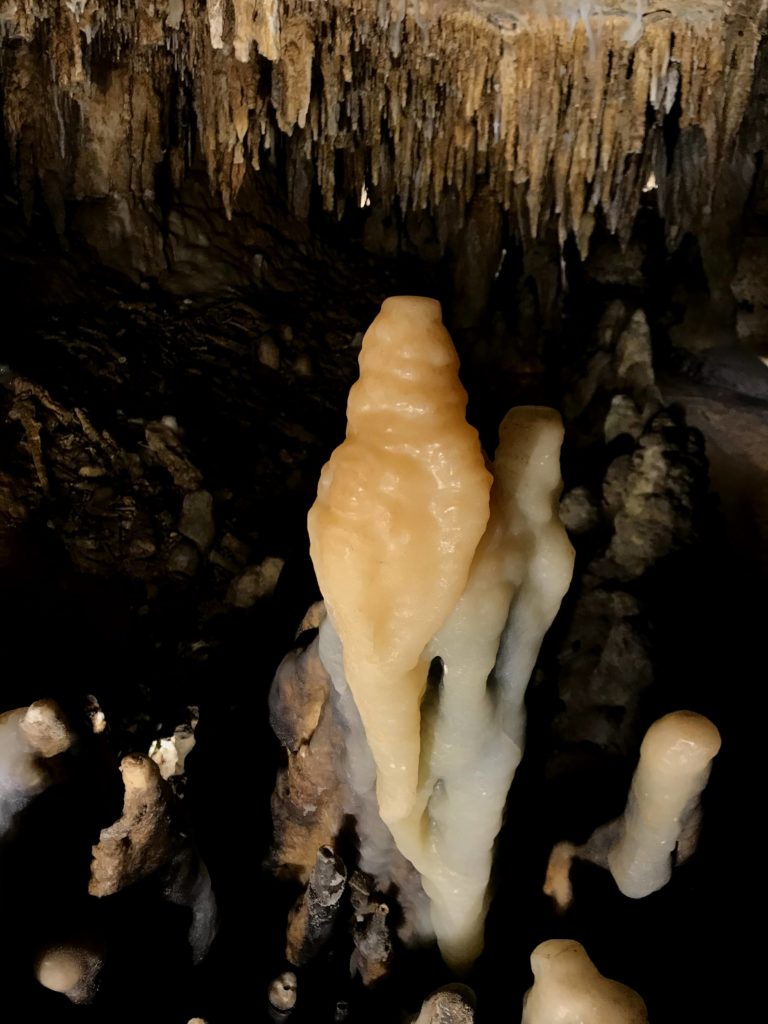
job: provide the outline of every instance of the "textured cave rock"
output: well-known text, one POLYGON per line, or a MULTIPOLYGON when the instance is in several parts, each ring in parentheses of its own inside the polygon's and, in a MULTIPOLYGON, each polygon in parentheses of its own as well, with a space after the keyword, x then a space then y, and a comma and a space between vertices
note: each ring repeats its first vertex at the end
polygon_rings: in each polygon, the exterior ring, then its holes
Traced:
POLYGON ((28 210, 40 195, 61 235, 83 237, 103 261, 139 280, 148 277, 182 293, 258 283, 269 269, 273 222, 262 182, 274 180, 300 225, 319 207, 338 217, 362 206, 364 242, 374 253, 409 248, 425 260, 452 251, 456 280, 470 302, 481 308, 499 261, 504 229, 527 239, 574 236, 583 256, 598 221, 628 243, 644 191, 654 185, 669 244, 701 228, 716 290, 729 289, 718 264, 748 195, 764 125, 757 109, 763 77, 758 52, 768 13, 766 1, 608 0, 583 5, 565 0, 519 0, 503 5, 487 0, 211 0, 160 0, 114 4, 92 0, 64 5, 52 0, 6 0, 0 10, 4 133, 18 193, 28 210))

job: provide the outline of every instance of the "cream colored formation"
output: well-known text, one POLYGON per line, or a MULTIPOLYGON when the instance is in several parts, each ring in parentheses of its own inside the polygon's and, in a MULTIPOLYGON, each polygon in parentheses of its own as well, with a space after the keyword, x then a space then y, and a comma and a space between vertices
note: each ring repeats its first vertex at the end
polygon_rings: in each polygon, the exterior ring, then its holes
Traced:
POLYGON ((581 944, 572 940, 550 940, 540 944, 531 954, 531 966, 534 976, 534 984, 524 999, 522 1024, 647 1024, 648 1016, 644 1001, 635 991, 620 983, 606 978, 599 973, 581 944))
POLYGON ((103 958, 100 952, 85 945, 72 943, 45 949, 39 956, 35 966, 35 976, 41 985, 52 991, 64 994, 74 1004, 90 1003, 96 993, 98 977, 103 965, 103 958))
POLYGON ((677 712, 665 716, 653 724, 646 734, 641 747, 639 764, 634 775, 618 839, 608 853, 608 866, 619 889, 624 895, 640 899, 660 889, 669 881, 672 871, 672 857, 681 842, 688 844, 694 843, 700 799, 709 778, 712 760, 720 749, 721 741, 717 728, 706 717, 690 712, 677 712))
POLYGON ((626 807, 623 816, 598 828, 583 846, 576 846, 566 841, 556 845, 550 857, 544 889, 561 909, 567 908, 573 900, 570 871, 574 859, 586 860, 609 869, 620 892, 631 898, 642 898, 664 887, 672 876, 673 863, 682 864, 695 850, 701 822, 701 798, 709 777, 713 759, 720 749, 721 739, 718 730, 708 718, 694 712, 680 711, 665 715, 649 728, 641 745, 639 762, 633 777, 626 807))
MULTIPOLYGON (((574 554, 559 520, 561 422, 552 409, 514 409, 503 422, 492 476, 488 472, 476 432, 465 421, 466 395, 458 379, 458 360, 434 300, 404 297, 387 300, 363 341, 359 380, 350 393, 347 437, 323 471, 309 523, 312 556, 330 619, 343 645, 343 668, 375 763, 379 811, 400 850, 417 869, 430 900, 432 923, 445 959, 459 969, 467 966, 481 950, 486 896, 494 839, 500 827, 507 792, 522 752, 525 689, 542 640, 570 583, 574 554), (431 665, 440 666, 441 681, 428 693, 428 675, 431 665)), ((324 659, 338 689, 339 667, 328 654, 324 659)))

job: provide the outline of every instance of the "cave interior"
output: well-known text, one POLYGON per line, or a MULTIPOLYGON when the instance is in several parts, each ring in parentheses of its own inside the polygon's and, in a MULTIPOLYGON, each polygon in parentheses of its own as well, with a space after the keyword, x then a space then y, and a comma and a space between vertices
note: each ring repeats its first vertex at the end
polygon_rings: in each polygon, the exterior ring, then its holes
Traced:
POLYGON ((400 1021, 451 976, 434 949, 396 949, 390 975, 370 990, 349 975, 352 938, 343 924, 317 959, 301 968, 295 1010, 277 1015, 266 994, 285 963, 285 919, 299 886, 274 875, 270 798, 284 754, 268 723, 269 684, 306 610, 318 597, 305 528, 321 468, 344 435, 346 394, 355 379, 362 336, 387 295, 437 297, 460 357, 469 419, 492 454, 501 417, 514 404, 554 406, 565 420, 562 515, 577 553, 573 585, 544 644, 528 694, 528 740, 498 844, 485 951, 466 980, 477 996, 477 1020, 518 1019, 533 947, 546 938, 578 938, 603 973, 639 991, 655 1024, 744 1017, 752 1004, 739 936, 753 913, 750 852, 759 762, 761 644, 768 563, 768 64, 766 0, 573 3, 481 0, 74 0, 7 0, 0 7, 0 293, 0 560, 5 712, 45 697, 57 700, 78 736, 50 787, 23 809, 0 847, 2 982, 19 1020, 225 1022, 233 1020, 400 1021), (575 905, 559 917, 540 890, 548 852, 560 838, 583 842, 596 826, 621 813, 645 728, 675 708, 698 710, 718 724, 724 743, 704 799, 704 825, 697 853, 658 894, 628 901, 594 865, 574 867, 575 905), (196 745, 177 790, 178 814, 209 870, 219 912, 219 931, 204 962, 194 966, 185 937, 189 910, 162 899, 162 881, 150 876, 102 900, 88 895, 90 849, 123 806, 118 760, 171 733, 197 707, 196 745), (81 1006, 39 985, 32 970, 41 948, 82 936, 107 949, 96 995, 81 1006), (94 694, 109 723, 108 739, 91 731, 85 709, 94 694))

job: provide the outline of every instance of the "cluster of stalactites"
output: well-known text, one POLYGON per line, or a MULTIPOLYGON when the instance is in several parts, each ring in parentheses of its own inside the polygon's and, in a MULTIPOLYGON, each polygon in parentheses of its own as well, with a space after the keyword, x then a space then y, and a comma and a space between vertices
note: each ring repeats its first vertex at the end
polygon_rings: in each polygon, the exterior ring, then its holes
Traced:
POLYGON ((589 6, 558 0, 513 3, 502 10, 485 0, 250 0, 161 0, 107 4, 105 0, 6 0, 0 8, 0 40, 23 41, 6 52, 2 67, 6 135, 29 166, 66 178, 67 197, 152 193, 156 164, 167 158, 174 181, 182 178, 191 153, 190 137, 170 137, 169 124, 196 124, 211 183, 230 212, 249 163, 256 168, 287 137, 285 167, 296 208, 305 213, 314 174, 326 209, 340 213, 347 202, 359 203, 363 188, 386 209, 435 211, 448 194, 458 200, 449 217, 460 220, 480 186, 519 221, 524 236, 535 236, 555 216, 561 241, 572 231, 584 253, 600 208, 612 232, 628 235, 643 191, 655 182, 671 234, 681 234, 708 207, 723 161, 730 158, 747 107, 768 1, 740 0, 728 5, 671 0, 666 10, 644 11, 609 0, 589 6), (667 152, 662 125, 672 115, 682 134, 673 154, 667 152), (168 109, 190 101, 195 112, 168 109))

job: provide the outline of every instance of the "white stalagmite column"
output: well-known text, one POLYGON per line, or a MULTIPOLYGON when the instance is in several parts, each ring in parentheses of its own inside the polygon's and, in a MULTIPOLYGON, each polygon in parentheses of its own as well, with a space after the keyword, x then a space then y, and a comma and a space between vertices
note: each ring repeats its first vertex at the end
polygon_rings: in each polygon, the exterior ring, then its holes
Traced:
POLYGON ((534 976, 534 984, 524 998, 522 1024, 647 1024, 648 1018, 645 1003, 637 993, 623 984, 606 978, 598 972, 581 943, 571 940, 549 940, 536 947, 531 956, 531 965, 534 976))
MULTIPOLYGON (((359 380, 350 393, 347 437, 323 471, 309 522, 312 557, 333 629, 321 628, 320 655, 343 703, 348 682, 375 763, 379 812, 400 851, 417 868, 430 903, 431 919, 444 959, 458 971, 468 967, 481 950, 494 840, 500 828, 508 789, 522 754, 525 692, 542 640, 570 583, 574 554, 558 516, 562 422, 554 409, 514 408, 502 422, 491 484, 476 434, 464 419, 466 396, 458 380, 458 360, 440 318, 439 304, 423 298, 388 299, 362 342, 359 380), (438 658, 443 668, 440 683, 425 697, 429 665, 438 658), (341 659, 334 640, 335 633, 341 641, 341 659)), ((346 752, 349 779, 358 796, 370 790, 360 750, 346 752)), ((357 814, 362 833, 376 830, 368 810, 357 814)))
POLYGON ((641 745, 640 760, 634 775, 618 841, 608 851, 608 865, 618 887, 625 896, 641 898, 663 887, 669 880, 672 870, 672 856, 687 822, 697 807, 709 777, 712 760, 721 747, 720 733, 709 719, 693 712, 679 711, 664 716, 650 727, 641 745))
POLYGON ((443 675, 438 697, 422 708, 422 744, 419 792, 412 815, 390 826, 398 847, 420 872, 424 888, 431 901, 431 916, 444 958, 457 969, 470 964, 482 949, 486 899, 494 842, 501 826, 507 794, 522 755, 525 720, 524 695, 544 635, 554 618, 572 577, 573 550, 557 515, 561 484, 559 456, 564 430, 559 416, 553 409, 522 407, 511 410, 502 423, 495 461, 489 524, 475 554, 467 586, 446 623, 428 645, 430 655, 442 659, 443 675))

